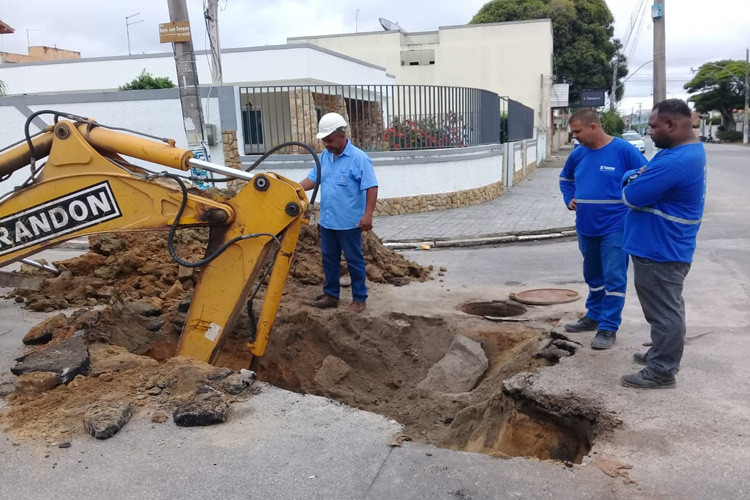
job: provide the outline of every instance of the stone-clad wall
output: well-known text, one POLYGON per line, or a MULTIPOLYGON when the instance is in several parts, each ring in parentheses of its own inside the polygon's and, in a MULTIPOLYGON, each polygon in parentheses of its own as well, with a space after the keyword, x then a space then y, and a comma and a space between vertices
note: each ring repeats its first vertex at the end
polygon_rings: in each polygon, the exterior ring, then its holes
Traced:
POLYGON ((469 206, 489 201, 498 197, 505 191, 501 182, 496 182, 479 188, 443 193, 393 198, 378 200, 375 211, 375 215, 392 215, 425 212, 469 206))
POLYGON ((241 169, 242 167, 237 139, 237 130, 221 130, 222 142, 222 148, 224 156, 224 164, 229 167, 241 169))
MULTIPOLYGON (((289 92, 290 109, 292 110, 290 115, 291 125, 291 134, 292 140, 307 144, 319 151, 321 150, 319 143, 315 136, 318 130, 313 94, 308 89, 297 89, 289 92)), ((289 151, 296 153, 307 153, 307 150, 299 146, 293 146, 289 151)))

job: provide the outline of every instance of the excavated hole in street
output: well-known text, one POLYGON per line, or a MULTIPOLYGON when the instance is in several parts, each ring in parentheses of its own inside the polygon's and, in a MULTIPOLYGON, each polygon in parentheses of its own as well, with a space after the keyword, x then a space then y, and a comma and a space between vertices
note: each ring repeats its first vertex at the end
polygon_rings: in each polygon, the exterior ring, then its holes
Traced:
MULTIPOLYGON (((559 403, 531 401, 515 391, 513 397, 503 393, 503 381, 521 372, 531 372, 575 351, 576 346, 562 338, 551 339, 549 326, 560 318, 553 317, 529 321, 524 308, 511 303, 485 302, 486 307, 474 305, 462 313, 449 310, 435 317, 389 312, 352 314, 342 309, 321 311, 307 306, 322 284, 318 241, 312 233, 302 239, 307 252, 300 252, 287 284, 267 351, 260 363, 259 378, 281 388, 323 396, 398 420, 409 438, 451 449, 485 453, 495 456, 522 456, 578 462, 590 449, 595 421, 582 416, 587 407, 574 394, 559 403), (446 355, 455 339, 464 337, 480 343, 488 366, 463 391, 448 391, 421 384, 446 355)), ((80 426, 80 418, 71 418, 87 403, 101 399, 127 401, 145 389, 142 385, 173 361, 178 336, 185 318, 180 297, 193 287, 191 275, 181 275, 164 248, 163 238, 145 238, 139 234, 96 239, 92 247, 97 250, 67 263, 68 276, 50 281, 42 293, 16 295, 31 309, 41 311, 111 302, 136 303, 139 307, 128 313, 128 307, 115 307, 60 319, 51 336, 58 342, 83 329, 88 342, 120 346, 139 358, 149 356, 164 363, 118 374, 119 386, 95 378, 85 379, 79 386, 55 388, 53 404, 43 404, 48 397, 37 398, 36 405, 18 403, 14 427, 29 437, 46 435, 52 425, 72 436, 80 426), (155 317, 141 316, 144 308, 161 312, 155 317), (122 378, 135 377, 130 383, 122 378)), ((400 286, 425 275, 424 269, 412 263, 399 262, 374 240, 366 245, 372 261, 372 281, 400 286)), ((228 336, 215 365, 236 369, 248 368, 251 358, 247 348, 248 318, 243 314, 236 329, 228 336)), ((171 396, 163 394, 136 401, 145 404, 147 412, 173 403, 171 396)), ((445 374, 450 378, 465 377, 473 366, 469 362, 445 374)), ((180 236, 190 245, 198 239, 187 233, 180 236)), ((198 255, 198 248, 182 252, 198 255)), ((175 374, 183 375, 184 370, 175 368, 175 374)), ((46 334, 46 327, 35 332, 46 334)))
MULTIPOLYGON (((439 317, 389 313, 376 316, 351 314, 344 311, 297 310, 280 312, 266 354, 261 360, 258 379, 288 390, 327 397, 355 407, 393 418, 405 426, 404 434, 411 439, 450 449, 483 453, 498 457, 522 456, 578 463, 590 450, 593 437, 593 424, 582 417, 561 416, 532 401, 517 401, 503 392, 503 381, 520 372, 528 372, 553 363, 537 354, 552 341, 547 329, 519 323, 492 322, 463 314, 439 317), (480 342, 489 366, 469 391, 448 394, 419 383, 427 377, 431 367, 442 360, 457 335, 480 342)), ((236 333, 229 337, 216 364, 237 369, 246 366, 250 358, 242 335, 236 333)), ((457 365, 458 372, 470 367, 457 365)), ((449 373, 448 376, 460 377, 462 373, 449 373)))

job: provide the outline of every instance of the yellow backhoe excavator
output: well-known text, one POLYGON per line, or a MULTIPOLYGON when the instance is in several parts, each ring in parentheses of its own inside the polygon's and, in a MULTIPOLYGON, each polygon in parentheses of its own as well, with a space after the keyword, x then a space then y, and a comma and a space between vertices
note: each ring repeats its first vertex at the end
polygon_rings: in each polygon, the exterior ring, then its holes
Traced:
MULTIPOLYGON (((34 113, 26 120, 25 139, 0 151, 0 180, 6 180, 15 170, 30 167, 30 176, 24 183, 0 198, 0 267, 76 237, 114 231, 169 230, 168 241, 171 254, 180 265, 201 268, 187 318, 181 335, 177 354, 208 362, 212 362, 250 294, 270 272, 264 300, 249 346, 253 356, 264 355, 302 224, 307 223, 310 204, 304 190, 295 182, 273 173, 255 174, 195 159, 190 151, 174 147, 174 140, 137 136, 70 113, 44 110, 34 113), (167 172, 152 172, 150 165, 134 164, 129 158, 184 171, 197 167, 222 176, 217 182, 238 179, 248 181, 232 198, 187 188, 182 176, 167 172), (174 251, 173 240, 176 229, 199 226, 209 227, 209 241, 204 258, 198 262, 185 262, 174 251), (54 116, 54 125, 33 136, 28 133, 33 118, 46 113, 54 116), (272 265, 262 272, 263 266, 273 255, 272 265)), ((320 166, 314 151, 304 143, 284 143, 266 153, 249 170, 281 147, 292 144, 306 148, 320 166)))

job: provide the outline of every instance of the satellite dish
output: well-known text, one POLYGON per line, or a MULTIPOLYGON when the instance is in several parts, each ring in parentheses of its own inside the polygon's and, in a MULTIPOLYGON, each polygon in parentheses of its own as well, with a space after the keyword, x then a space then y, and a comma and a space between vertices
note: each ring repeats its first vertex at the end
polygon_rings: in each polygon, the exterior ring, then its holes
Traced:
POLYGON ((384 30, 389 31, 398 31, 402 33, 406 33, 407 32, 396 23, 384 18, 379 18, 379 21, 384 30))

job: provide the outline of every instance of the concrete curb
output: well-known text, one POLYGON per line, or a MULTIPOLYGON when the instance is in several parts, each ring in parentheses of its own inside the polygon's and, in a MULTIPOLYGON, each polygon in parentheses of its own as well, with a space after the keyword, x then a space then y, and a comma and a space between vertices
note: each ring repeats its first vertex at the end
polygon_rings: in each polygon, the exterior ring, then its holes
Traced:
MULTIPOLYGON (((431 248, 448 248, 469 247, 501 244, 506 243, 546 240, 576 236, 575 227, 554 228, 540 231, 525 231, 514 233, 505 233, 467 238, 416 240, 384 241, 383 245, 394 250, 405 249, 421 249, 426 245, 431 248)), ((90 250, 89 240, 73 239, 62 243, 57 247, 62 248, 80 250, 90 250)))
POLYGON ((574 227, 566 227, 552 229, 541 231, 535 231, 512 233, 505 233, 494 235, 461 239, 459 238, 451 239, 384 241, 382 245, 395 250, 422 249, 426 246, 429 248, 446 248, 469 247, 528 241, 534 241, 569 237, 576 236, 577 233, 574 227))

